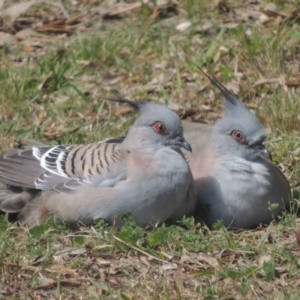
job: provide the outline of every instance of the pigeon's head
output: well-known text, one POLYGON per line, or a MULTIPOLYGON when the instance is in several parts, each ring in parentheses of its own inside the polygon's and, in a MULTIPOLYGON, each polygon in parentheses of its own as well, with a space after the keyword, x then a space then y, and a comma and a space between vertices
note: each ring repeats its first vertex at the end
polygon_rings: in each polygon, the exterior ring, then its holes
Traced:
POLYGON ((246 159, 255 155, 262 155, 271 160, 272 158, 270 152, 265 147, 263 143, 267 136, 267 132, 259 121, 244 105, 237 97, 233 95, 230 91, 214 78, 211 78, 205 74, 210 80, 221 92, 225 98, 224 104, 225 116, 217 122, 214 128, 214 132, 212 137, 220 150, 221 151, 227 154, 232 154, 246 159))
POLYGON ((170 147, 174 149, 184 148, 189 151, 192 151, 190 144, 185 139, 183 135, 183 127, 180 118, 171 110, 163 106, 147 102, 141 102, 133 101, 122 98, 115 101, 126 103, 136 109, 140 114, 125 139, 135 140, 135 143, 140 143, 141 146, 154 145, 158 145, 170 147))

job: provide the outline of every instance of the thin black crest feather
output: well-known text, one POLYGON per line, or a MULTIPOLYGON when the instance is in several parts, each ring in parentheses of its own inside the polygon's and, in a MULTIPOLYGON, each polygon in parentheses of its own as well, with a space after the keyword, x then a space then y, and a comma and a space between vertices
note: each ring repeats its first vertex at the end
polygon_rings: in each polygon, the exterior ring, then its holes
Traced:
POLYGON ((133 101, 125 98, 125 97, 117 95, 116 94, 116 98, 115 99, 109 98, 103 98, 106 100, 114 102, 125 103, 129 105, 135 109, 136 110, 140 111, 141 105, 145 104, 144 103, 144 102, 133 101))
POLYGON ((197 68, 209 79, 211 83, 217 87, 223 95, 232 105, 236 106, 237 104, 235 97, 226 87, 217 80, 214 76, 210 76, 204 72, 201 68, 192 61, 188 59, 193 65, 197 68))

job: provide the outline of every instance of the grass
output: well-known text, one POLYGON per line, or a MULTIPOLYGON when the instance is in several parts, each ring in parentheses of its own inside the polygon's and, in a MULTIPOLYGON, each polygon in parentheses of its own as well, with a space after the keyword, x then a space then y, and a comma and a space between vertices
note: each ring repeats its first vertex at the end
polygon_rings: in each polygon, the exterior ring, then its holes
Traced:
MULTIPOLYGON (((239 7, 239 1, 228 1, 228 6, 217 10, 211 1, 189 0, 168 8, 162 8, 156 20, 150 19, 154 9, 147 5, 120 18, 103 21, 99 16, 100 27, 87 23, 85 31, 79 30, 73 36, 47 35, 52 38, 27 52, 21 42, 13 48, 6 46, 0 49, 0 128, 1 150, 14 146, 21 138, 32 138, 48 144, 93 142, 107 137, 124 135, 136 116, 123 110, 123 106, 109 103, 103 99, 118 93, 134 99, 144 99, 167 104, 175 103, 194 109, 201 121, 213 122, 221 116, 221 99, 210 86, 202 88, 206 81, 190 60, 204 68, 225 84, 239 81, 239 95, 256 114, 271 133, 268 139, 268 148, 272 151, 274 160, 284 171, 291 183, 293 191, 292 208, 278 223, 248 231, 227 231, 220 222, 211 230, 191 219, 184 220, 180 226, 161 226, 150 230, 137 227, 128 216, 126 226, 119 231, 100 222, 89 228, 73 229, 68 224, 60 225, 52 221, 29 230, 8 222, 6 215, 0 217, 0 298, 7 299, 233 299, 299 299, 300 245, 299 220, 296 213, 299 201, 300 156, 297 150, 299 146, 299 88, 287 87, 280 81, 274 83, 270 80, 284 75, 286 82, 299 82, 299 24, 293 19, 278 23, 273 17, 267 25, 258 24, 255 18, 242 19, 242 13, 233 14, 239 7), (188 19, 192 24, 185 32, 178 32, 175 26, 188 19), (207 30, 201 27, 205 22, 209 25, 207 30), (202 114, 202 106, 210 108, 202 114)), ((76 6, 66 1, 65 6, 70 13, 87 12, 87 18, 95 18, 94 10, 100 5, 97 1, 76 6)), ((294 9, 299 10, 296 1, 277 1, 278 9, 288 14, 294 9)), ((37 14, 45 7, 41 5, 31 9, 37 14)))

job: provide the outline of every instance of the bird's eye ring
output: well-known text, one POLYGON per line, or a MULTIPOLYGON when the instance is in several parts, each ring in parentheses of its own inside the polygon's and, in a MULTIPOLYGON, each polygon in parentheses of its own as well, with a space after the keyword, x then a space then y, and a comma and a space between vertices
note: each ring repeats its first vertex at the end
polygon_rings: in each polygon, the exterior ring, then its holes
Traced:
POLYGON ((237 130, 233 130, 231 134, 232 137, 237 141, 242 144, 243 144, 247 143, 246 139, 244 135, 241 131, 237 130))
POLYGON ((152 127, 155 131, 156 132, 160 134, 167 134, 167 130, 165 124, 161 122, 156 122, 152 127))

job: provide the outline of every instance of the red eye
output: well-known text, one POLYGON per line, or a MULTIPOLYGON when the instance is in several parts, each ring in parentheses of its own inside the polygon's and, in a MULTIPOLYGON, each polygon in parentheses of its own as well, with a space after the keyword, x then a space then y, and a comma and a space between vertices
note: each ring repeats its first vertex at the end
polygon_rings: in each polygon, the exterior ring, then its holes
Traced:
POLYGON ((234 130, 233 132, 232 130, 231 136, 237 141, 242 144, 245 144, 246 143, 246 139, 242 132, 238 130, 234 130))
POLYGON ((158 122, 156 123, 152 126, 155 131, 160 134, 167 134, 167 130, 165 124, 161 122, 158 122))

